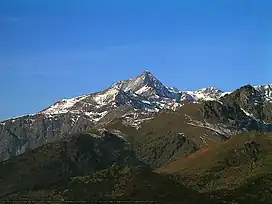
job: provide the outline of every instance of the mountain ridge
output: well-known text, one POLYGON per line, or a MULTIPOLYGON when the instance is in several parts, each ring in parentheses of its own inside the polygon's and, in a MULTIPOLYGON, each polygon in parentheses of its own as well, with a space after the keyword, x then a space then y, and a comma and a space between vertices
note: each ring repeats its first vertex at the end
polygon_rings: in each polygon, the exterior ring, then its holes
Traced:
POLYGON ((139 76, 118 82, 105 90, 68 99, 63 99, 36 114, 0 121, 0 180, 4 185, 0 187, 0 199, 9 200, 35 200, 41 197, 65 200, 91 199, 130 200, 137 199, 154 200, 176 203, 183 201, 187 203, 236 203, 247 203, 261 200, 266 203, 270 202, 271 176, 269 172, 272 159, 271 155, 272 107, 270 85, 251 86, 245 85, 231 92, 224 92, 214 87, 205 88, 194 91, 182 91, 165 86, 147 70, 139 76))
MULTIPOLYGON (((99 91, 88 94, 86 94, 69 98, 64 98, 57 101, 52 105, 36 113, 27 114, 19 116, 16 116, 1 120, 0 123, 10 119, 14 119, 30 115, 41 114, 39 113, 46 114, 54 114, 63 113, 67 113, 67 110, 63 110, 63 109, 71 107, 76 103, 80 101, 85 99, 86 97, 110 90, 110 91, 117 92, 123 89, 125 83, 137 80, 141 79, 139 78, 149 79, 148 82, 153 81, 164 89, 171 93, 180 94, 181 96, 180 102, 187 102, 189 98, 189 102, 196 101, 203 99, 206 100, 211 100, 218 99, 222 96, 231 93, 236 90, 225 92, 218 88, 214 87, 210 87, 202 88, 195 90, 182 90, 175 88, 168 87, 163 84, 149 71, 145 70, 143 73, 136 77, 131 78, 127 80, 122 80, 114 84, 105 90, 103 91, 99 91), (53 111, 54 107, 57 109, 56 105, 59 105, 61 110, 57 110, 53 111), (51 108, 51 111, 48 110, 51 108)), ((252 87, 258 91, 262 92, 265 97, 267 101, 272 101, 272 84, 262 84, 260 85, 252 85, 252 87)), ((146 90, 138 90, 133 92, 139 93, 146 92, 146 90)), ((125 88, 124 92, 130 91, 129 86, 125 88)), ((245 86, 250 84, 241 85, 240 88, 245 86)), ((172 98, 171 96, 166 98, 172 98)), ((144 88, 146 87, 141 87, 144 88)))
POLYGON ((194 91, 182 91, 163 85, 150 71, 146 71, 138 76, 127 80, 123 80, 114 84, 105 90, 68 99, 63 99, 55 103, 49 107, 35 114, 5 120, 0 122, 0 160, 7 159, 11 156, 21 154, 28 148, 34 149, 45 143, 57 140, 71 133, 82 132, 92 128, 99 128, 109 126, 113 120, 120 120, 122 124, 139 130, 145 123, 149 123, 162 113, 166 111, 171 114, 183 113, 182 109, 187 109, 186 103, 196 104, 191 106, 192 112, 186 113, 190 120, 186 119, 182 116, 186 128, 201 127, 199 128, 213 130, 218 137, 228 137, 242 131, 246 131, 260 128, 269 129, 266 124, 272 123, 271 100, 272 86, 268 85, 262 85, 254 87, 250 85, 245 85, 231 92, 224 92, 214 87, 205 88, 194 91), (197 118, 190 118, 195 112, 199 112, 197 118), (253 105, 258 100, 259 105, 253 105))

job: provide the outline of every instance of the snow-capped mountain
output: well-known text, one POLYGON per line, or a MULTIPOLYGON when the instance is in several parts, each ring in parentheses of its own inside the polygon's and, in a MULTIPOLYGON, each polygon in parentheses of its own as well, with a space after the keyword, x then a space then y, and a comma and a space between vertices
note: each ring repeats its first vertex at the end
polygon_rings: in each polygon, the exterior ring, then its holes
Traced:
MULTIPOLYGON (((142 124, 151 120, 160 114, 161 110, 174 111, 188 103, 193 103, 200 104, 211 101, 205 109, 207 117, 213 117, 216 112, 216 117, 221 114, 220 119, 233 121, 238 112, 243 121, 252 120, 252 116, 246 116, 253 114, 258 119, 258 112, 265 112, 260 116, 268 122, 272 116, 270 105, 272 101, 272 96, 271 85, 267 85, 251 87, 249 90, 254 90, 261 95, 261 99, 268 103, 263 110, 261 105, 258 110, 253 106, 248 106, 249 100, 244 100, 238 88, 238 93, 233 97, 231 92, 224 92, 217 88, 211 87, 193 91, 182 91, 175 88, 170 88, 161 83, 151 72, 145 71, 139 76, 126 80, 121 81, 102 91, 68 99, 63 99, 42 111, 36 114, 14 118, 0 122, 0 160, 6 159, 13 155, 17 155, 26 151, 27 148, 35 148, 47 142, 53 141, 73 132, 80 132, 85 131, 91 128, 103 127, 116 119, 121 120, 124 125, 137 128, 140 128, 142 124), (236 103, 239 105, 223 105, 229 101, 233 101, 230 103, 236 103), (242 99, 242 103, 237 98, 237 97, 242 99), (246 115, 242 110, 246 111, 246 115), (235 98, 230 100, 229 98, 235 98)), ((246 95, 255 94, 248 91, 246 95)))
MULTIPOLYGON (((55 115, 69 113, 75 115, 83 115, 85 116, 94 123, 98 122, 103 118, 110 115, 118 109, 123 108, 129 109, 129 112, 135 112, 135 110, 140 110, 142 114, 146 115, 146 117, 150 117, 150 113, 156 113, 162 110, 166 109, 175 111, 179 107, 180 107, 186 102, 193 102, 197 103, 203 101, 217 101, 224 96, 232 92, 224 92, 218 88, 212 87, 205 88, 193 91, 182 91, 175 88, 170 88, 161 83, 150 71, 145 71, 140 75, 130 79, 121 81, 115 84, 103 91, 69 99, 63 99, 46 109, 40 112, 45 117, 52 117, 55 115)), ((261 86, 254 86, 255 90, 261 93, 266 101, 272 101, 272 85, 263 85, 261 86)), ((128 110, 116 115, 114 113, 115 117, 122 117, 122 114, 126 114, 128 110)), ((103 121, 109 121, 108 119, 103 121)))
POLYGON ((207 87, 209 88, 205 88, 195 91, 182 91, 181 94, 182 92, 181 98, 181 102, 184 101, 193 101, 210 100, 217 100, 222 96, 229 93, 230 92, 224 92, 217 88, 213 87, 207 87))
POLYGON ((157 78, 153 76, 151 72, 147 71, 144 71, 140 76, 130 79, 131 80, 122 81, 115 85, 116 86, 125 92, 132 92, 136 94, 145 97, 158 99, 156 98, 163 98, 174 99, 178 100, 179 98, 179 94, 171 90, 162 84, 157 78))
POLYGON ((65 113, 69 112, 74 113, 80 113, 88 115, 93 115, 94 111, 99 112, 103 109, 103 114, 100 116, 105 116, 106 112, 119 106, 124 106, 126 105, 135 109, 139 109, 153 112, 153 111, 157 112, 162 109, 170 109, 174 110, 182 105, 183 102, 205 100, 218 100, 225 93, 218 89, 213 87, 212 87, 194 91, 180 91, 176 89, 165 87, 157 78, 153 76, 151 72, 145 71, 140 76, 127 80, 121 81, 104 91, 88 95, 81 96, 69 99, 63 99, 40 113, 47 115, 51 115, 65 113))

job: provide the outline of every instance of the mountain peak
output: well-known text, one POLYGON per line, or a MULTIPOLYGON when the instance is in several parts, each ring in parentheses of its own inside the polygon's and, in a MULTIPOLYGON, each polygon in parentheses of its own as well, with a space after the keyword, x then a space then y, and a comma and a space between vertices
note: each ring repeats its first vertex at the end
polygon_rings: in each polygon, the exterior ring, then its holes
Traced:
POLYGON ((177 99, 178 97, 177 93, 173 93, 173 91, 169 89, 156 78, 150 71, 146 70, 136 77, 121 81, 113 85, 112 88, 116 88, 117 90, 121 90, 128 93, 129 92, 134 93, 141 96, 151 98, 160 98, 160 97, 173 99, 177 99))
POLYGON ((211 93, 223 93, 223 91, 215 87, 206 87, 208 88, 203 88, 199 90, 198 91, 198 92, 211 93))
POLYGON ((154 77, 154 75, 148 70, 144 70, 142 74, 140 75, 143 76, 150 76, 154 77))
POLYGON ((148 73, 146 74, 152 73, 147 69, 143 71, 143 75, 145 73, 148 73))
POLYGON ((137 78, 142 79, 144 83, 148 83, 155 82, 155 81, 159 82, 159 81, 150 71, 146 70, 139 76, 135 78, 137 78))

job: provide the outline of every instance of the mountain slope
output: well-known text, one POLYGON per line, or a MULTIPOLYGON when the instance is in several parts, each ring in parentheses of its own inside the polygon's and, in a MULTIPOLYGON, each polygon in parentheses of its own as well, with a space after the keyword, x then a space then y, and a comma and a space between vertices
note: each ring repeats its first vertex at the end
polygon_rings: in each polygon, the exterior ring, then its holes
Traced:
POLYGON ((184 183, 188 181, 188 185, 202 191, 207 191, 217 189, 234 189, 245 184, 248 179, 256 179, 264 175, 268 175, 272 167, 272 150, 271 146, 272 142, 272 133, 267 133, 252 132, 248 133, 244 133, 228 140, 223 143, 212 145, 206 148, 201 149, 187 157, 181 157, 177 160, 157 170, 159 171, 171 173, 177 172, 187 179, 182 182, 184 183))
POLYGON ((158 169, 156 171, 161 173, 176 174, 176 178, 183 184, 190 188, 197 190, 200 192, 205 192, 217 200, 224 201, 223 203, 237 203, 241 204, 252 203, 271 203, 272 193, 271 189, 272 185, 271 169, 272 167, 272 134, 270 133, 250 132, 252 133, 244 133, 228 140, 221 144, 216 144, 200 150, 186 157, 182 157, 177 160, 158 169))
POLYGON ((171 176, 159 174, 154 172, 136 158, 130 146, 122 136, 115 133, 106 132, 102 130, 93 130, 88 134, 71 135, 67 140, 48 144, 4 162, 0 163, 0 200, 12 202, 17 201, 28 201, 45 202, 45 200, 63 201, 67 200, 72 201, 77 201, 86 200, 90 201, 99 200, 114 200, 118 201, 123 200, 133 203, 137 200, 143 200, 152 202, 156 201, 162 203, 200 203, 215 203, 206 196, 187 188, 173 180, 171 176))
POLYGON ((214 144, 205 151, 200 151, 190 155, 185 160, 181 159, 162 168, 158 169, 154 172, 134 157, 130 147, 126 142, 127 138, 124 138, 120 135, 102 130, 91 130, 89 134, 71 135, 68 140, 60 142, 48 144, 30 152, 4 162, 0 163, 0 180, 1 184, 0 189, 0 200, 12 202, 16 200, 27 201, 31 200, 46 204, 45 200, 53 199, 57 202, 86 200, 123 201, 131 203, 141 200, 146 202, 173 203, 204 203, 214 204, 233 203, 245 204, 250 203, 271 203, 271 195, 272 179, 270 171, 272 166, 271 134, 252 132, 234 137, 221 144, 214 144), (111 152, 118 152, 113 156, 111 152))
POLYGON ((105 126, 110 129, 118 129, 130 136, 129 141, 132 145, 135 152, 139 159, 154 167, 158 167, 165 164, 187 155, 199 149, 207 147, 211 145, 220 143, 230 138, 235 134, 238 134, 246 130, 248 131, 257 129, 265 131, 268 131, 268 126, 253 119, 242 111, 238 105, 234 106, 226 105, 220 103, 216 101, 209 101, 197 104, 193 103, 188 103, 179 108, 175 111, 162 111, 152 118, 143 122, 137 130, 128 126, 124 125, 122 119, 117 119, 105 126))
POLYGON ((137 166, 146 166, 136 158, 127 140, 117 133, 113 133, 101 130, 101 132, 97 131, 94 133, 70 135, 64 140, 54 143, 49 143, 12 159, 0 163, 0 196, 27 189, 46 188, 51 185, 60 182, 64 182, 72 176, 84 176, 91 172, 99 171, 107 168, 114 164, 119 165, 127 166, 131 168, 137 168, 137 166))
MULTIPOLYGON (((137 77, 121 81, 103 91, 73 98, 60 100, 51 106, 37 114, 10 119, 0 122, 0 161, 22 153, 29 149, 34 149, 49 142, 56 141, 72 133, 81 132, 93 128, 99 128, 107 126, 117 119, 125 126, 134 128, 137 130, 162 113, 167 112, 173 115, 172 111, 176 112, 181 109, 188 103, 195 105, 194 109, 200 110, 201 114, 197 119, 192 119, 191 112, 186 115, 187 119, 191 119, 186 126, 193 126, 199 129, 208 129, 213 132, 208 137, 212 137, 213 133, 227 138, 243 131, 256 130, 271 131, 272 114, 271 110, 272 106, 271 99, 271 85, 261 86, 245 86, 238 89, 231 93, 222 91, 214 87, 206 88, 195 91, 181 91, 164 85, 151 73, 146 71, 137 77)), ((190 137, 194 136, 193 130, 186 134, 190 137)), ((195 128, 191 127, 186 129, 192 130, 195 128)))

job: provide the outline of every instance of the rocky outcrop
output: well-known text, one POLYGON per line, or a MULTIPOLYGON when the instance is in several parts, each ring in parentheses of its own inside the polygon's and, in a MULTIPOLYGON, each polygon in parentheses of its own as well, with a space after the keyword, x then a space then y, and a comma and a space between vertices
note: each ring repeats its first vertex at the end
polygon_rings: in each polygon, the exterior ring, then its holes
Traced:
POLYGON ((263 127, 265 131, 265 124, 261 121, 259 121, 255 119, 251 116, 246 114, 236 102, 232 101, 224 104, 216 101, 205 101, 202 106, 202 110, 203 118, 208 122, 214 124, 223 124, 228 126, 232 128, 237 128, 235 129, 240 130, 244 129, 248 131, 253 130, 261 130, 263 127))
POLYGON ((249 113, 257 119, 261 120, 262 121, 268 122, 272 120, 271 104, 270 102, 266 100, 266 95, 264 95, 264 92, 256 90, 257 89, 250 85, 246 85, 236 90, 230 94, 225 96, 221 98, 222 102, 223 102, 227 104, 231 104, 236 103, 248 113, 249 113))
POLYGON ((48 117, 43 116, 45 115, 40 114, 33 116, 26 116, 14 119, 7 120, 2 122, 0 126, 0 160, 5 160, 13 156, 23 153, 27 150, 34 149, 46 143, 59 140, 60 139, 71 133, 82 132, 86 130, 91 128, 94 124, 87 117, 83 115, 76 115, 67 113, 65 114, 60 114, 56 116, 48 117))

